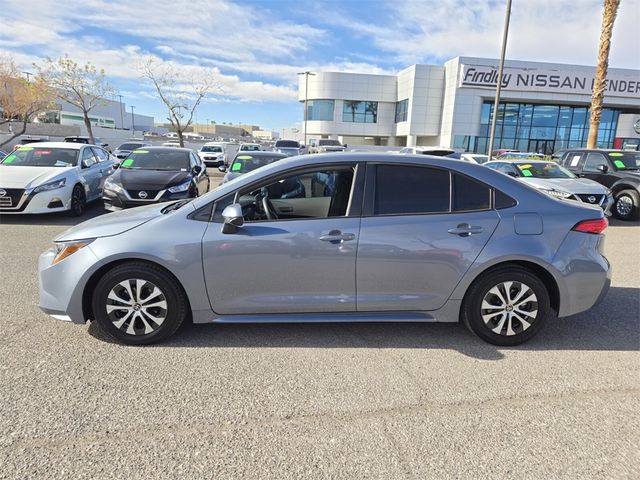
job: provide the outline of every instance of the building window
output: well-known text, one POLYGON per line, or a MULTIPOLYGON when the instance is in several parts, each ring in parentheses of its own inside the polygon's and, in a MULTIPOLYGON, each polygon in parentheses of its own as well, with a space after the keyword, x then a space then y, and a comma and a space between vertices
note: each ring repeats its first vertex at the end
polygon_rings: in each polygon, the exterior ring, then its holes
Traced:
POLYGON ((334 100, 309 100, 307 103, 307 120, 328 121, 334 121, 334 100))
POLYGON ((346 100, 343 103, 343 113, 342 120, 343 122, 358 123, 377 123, 377 114, 378 102, 346 100))
POLYGON ((395 109, 395 123, 407 121, 408 113, 408 98, 400 101, 396 102, 395 109))
MULTIPOLYGON (((589 126, 589 110, 585 107, 562 106, 547 104, 501 103, 498 108, 494 149, 515 148, 522 151, 530 151, 550 155, 554 152, 567 148, 583 147, 586 143, 589 126)), ((619 111, 605 108, 602 112, 602 117, 597 140, 599 148, 609 148, 613 146, 619 111)), ((491 122, 493 115, 493 102, 485 102, 482 107, 481 116, 480 135, 473 140, 469 140, 469 150, 486 153, 491 122)), ((457 143, 463 143, 461 138, 457 143)))

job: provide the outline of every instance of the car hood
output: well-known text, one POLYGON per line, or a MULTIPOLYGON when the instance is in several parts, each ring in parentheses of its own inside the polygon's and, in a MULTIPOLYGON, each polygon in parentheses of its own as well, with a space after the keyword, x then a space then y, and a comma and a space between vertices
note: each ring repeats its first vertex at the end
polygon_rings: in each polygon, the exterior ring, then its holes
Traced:
POLYGON ((161 215, 161 210, 168 205, 163 203, 161 204, 153 204, 119 211, 100 216, 81 223, 67 230, 54 238, 54 242, 58 242, 103 237, 114 236, 139 226, 161 215))
POLYGON ((0 187, 5 188, 29 188, 37 186, 59 177, 63 177, 72 167, 42 167, 20 166, 5 166, 0 168, 0 187))
POLYGON ((570 193, 583 194, 604 194, 606 191, 606 187, 592 180, 584 178, 566 178, 546 179, 526 177, 521 177, 520 180, 530 185, 540 189, 553 189, 570 193))
POLYGON ((147 170, 140 170, 121 168, 116 171, 111 180, 118 183, 126 189, 139 190, 137 189, 159 190, 182 183, 189 178, 191 172, 183 171, 169 171, 147 170))

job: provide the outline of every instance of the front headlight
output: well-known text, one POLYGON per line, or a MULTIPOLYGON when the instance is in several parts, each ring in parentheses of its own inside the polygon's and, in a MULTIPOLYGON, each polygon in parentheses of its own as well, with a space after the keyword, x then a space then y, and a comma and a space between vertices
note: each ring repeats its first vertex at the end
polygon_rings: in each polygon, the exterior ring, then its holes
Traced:
POLYGON ((539 189, 542 191, 547 194, 555 197, 558 198, 566 199, 572 196, 572 194, 567 192, 557 190, 547 189, 539 189))
POLYGON ((56 264, 76 252, 85 247, 96 239, 85 239, 76 241, 55 243, 56 254, 53 260, 52 264, 56 264))
POLYGON ((114 182, 109 178, 107 178, 103 186, 103 189, 121 193, 124 191, 122 187, 118 184, 114 182))
POLYGON ((65 178, 51 182, 38 186, 33 189, 33 193, 37 193, 45 191, 55 190, 56 189, 61 188, 65 185, 66 181, 66 178, 65 178))
POLYGON ((188 190, 192 182, 188 181, 187 182, 168 188, 169 193, 176 193, 183 192, 188 190))

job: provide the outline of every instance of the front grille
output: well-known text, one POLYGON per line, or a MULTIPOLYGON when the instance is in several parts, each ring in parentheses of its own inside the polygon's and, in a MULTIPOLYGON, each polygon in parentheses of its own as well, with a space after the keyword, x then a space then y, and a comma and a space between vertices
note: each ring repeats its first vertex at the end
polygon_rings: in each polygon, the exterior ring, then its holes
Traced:
POLYGON ((155 198, 160 190, 127 190, 128 193, 131 198, 135 200, 146 200, 146 201, 155 199, 155 198), (142 191, 146 192, 146 197, 142 198, 138 195, 142 191))
POLYGON ((590 204, 596 205, 600 205, 604 200, 605 195, 599 194, 577 194, 577 195, 581 201, 590 204))
POLYGON ((16 207, 18 204, 24 192, 24 189, 0 189, 5 191, 5 194, 0 196, 0 208, 5 207, 5 208, 16 207))

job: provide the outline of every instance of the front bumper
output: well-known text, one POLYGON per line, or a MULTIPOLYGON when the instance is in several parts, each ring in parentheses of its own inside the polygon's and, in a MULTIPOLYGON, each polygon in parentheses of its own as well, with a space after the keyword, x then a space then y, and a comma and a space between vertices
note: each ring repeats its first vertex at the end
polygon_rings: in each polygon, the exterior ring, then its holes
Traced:
POLYGON ((56 251, 52 248, 39 255, 38 264, 39 306, 42 311, 57 319, 81 324, 85 322, 82 306, 82 294, 87 280, 95 269, 98 259, 91 249, 91 246, 87 246, 56 264, 52 264, 56 251))
POLYGON ((26 191, 18 198, 12 199, 12 206, 0 206, 0 214, 37 214, 58 212, 69 210, 71 201, 71 196, 73 185, 65 185, 64 187, 53 190, 45 191, 36 194, 26 191))
POLYGON ((184 199, 190 198, 190 192, 188 191, 176 193, 172 193, 165 189, 158 192, 157 195, 150 199, 134 199, 125 192, 121 193, 110 190, 103 190, 103 194, 102 199, 104 203, 104 209, 111 211, 116 211, 124 209, 152 204, 184 199))

